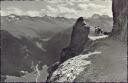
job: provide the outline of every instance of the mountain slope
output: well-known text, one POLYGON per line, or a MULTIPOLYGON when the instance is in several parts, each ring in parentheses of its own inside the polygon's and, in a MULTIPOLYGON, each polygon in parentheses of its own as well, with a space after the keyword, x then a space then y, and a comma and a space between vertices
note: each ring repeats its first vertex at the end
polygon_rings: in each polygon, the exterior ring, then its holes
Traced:
MULTIPOLYGON (((1 69, 2 75, 19 76, 23 76, 24 74, 24 73, 20 71, 25 71, 32 72, 34 68, 30 68, 38 64, 40 65, 39 68, 43 66, 41 65, 50 65, 59 60, 59 57, 58 57, 62 48, 66 47, 69 43, 72 29, 71 26, 73 25, 74 19, 68 19, 61 17, 55 17, 57 18, 47 16, 43 17, 32 17, 26 16, 8 15, 10 16, 1 17, 1 25, 2 31, 1 29, 2 43, 2 47, 1 45, 2 51, 1 55, 2 61, 1 59, 2 67, 1 69)), ((105 22, 108 22, 107 18, 106 20, 105 18, 105 22)), ((95 21, 98 26, 98 23, 95 19, 95 21)), ((86 22, 90 22, 91 24, 91 20, 86 22)))
MULTIPOLYGON (((59 55, 62 49, 66 47, 67 47, 70 42, 72 30, 71 26, 70 28, 64 30, 54 35, 50 40, 46 42, 45 46, 47 50, 47 51, 46 55, 50 55, 52 57, 49 59, 53 61, 53 63, 59 60, 59 55)), ((92 18, 94 17, 87 19, 84 20, 88 23, 87 24, 91 25, 89 26, 92 27, 92 30, 91 30, 89 35, 94 35, 94 27, 100 25, 101 23, 101 26, 99 27, 104 28, 104 31, 110 32, 112 29, 112 22, 113 24, 112 18, 103 16, 100 16, 96 19, 92 18), (101 18, 104 20, 103 22, 101 19, 101 18), (110 23, 109 25, 107 24, 110 23)))
POLYGON ((97 51, 101 51, 102 53, 100 55, 92 56, 88 59, 86 59, 90 61, 93 63, 89 65, 88 68, 81 72, 74 81, 77 82, 127 82, 127 49, 126 51, 127 47, 126 42, 125 44, 121 42, 110 39, 104 39, 106 40, 101 40, 98 42, 103 43, 105 44, 100 46, 95 47, 96 52, 97 51))
MULTIPOLYGON (((91 46, 90 49, 91 51, 87 54, 83 52, 83 53, 78 56, 72 58, 67 60, 63 63, 59 65, 57 69, 53 73, 50 79, 51 82, 127 82, 127 47, 126 43, 123 43, 119 41, 116 41, 110 38, 105 38, 107 39, 102 39, 94 41, 90 46, 91 46), (90 55, 92 56, 89 56, 90 55)), ((86 46, 85 49, 87 48, 86 46)))
MULTIPOLYGON (((82 52, 81 54, 74 57, 65 61, 64 63, 58 65, 58 66, 54 72, 53 71, 50 78, 49 76, 50 82, 127 82, 127 40, 127 35, 126 37, 127 31, 126 29, 127 25, 127 18, 124 18, 127 16, 125 16, 127 12, 126 10, 128 3, 127 5, 127 0, 113 0, 113 7, 114 21, 114 25, 111 36, 110 34, 110 37, 103 39, 92 41, 89 45, 89 50, 88 50, 84 50, 89 52, 82 52), (88 55, 95 52, 94 51, 102 53, 92 56, 88 57, 88 55), (85 65, 82 64, 86 63, 85 64, 85 65), (81 64, 76 64, 79 63, 81 64), (123 11, 120 11, 121 10, 123 11), (115 27, 116 26, 118 27, 115 27), (75 63, 76 62, 78 63, 75 63), (87 64, 89 65, 86 65, 87 64), (78 67, 80 68, 77 68, 78 67)), ((87 45, 85 48, 86 49, 88 48, 88 46, 87 45)))
POLYGON ((41 50, 37 45, 30 40, 24 37, 18 38, 15 37, 8 32, 3 30, 1 30, 0 33, 2 38, 1 45, 2 49, 1 47, 1 74, 4 75, 20 76, 23 75, 20 71, 26 71, 30 72, 32 71, 31 67, 33 62, 33 65, 38 64, 39 64, 39 61, 41 61, 40 64, 43 65, 45 64, 42 64, 46 62, 46 56, 44 55, 45 51, 41 50))
POLYGON ((35 17, 23 16, 19 16, 12 14, 8 16, 5 16, 1 17, 1 27, 3 30, 7 30, 8 31, 15 36, 20 36, 20 35, 33 38, 34 37, 41 37, 39 36, 44 37, 48 35, 45 33, 50 32, 52 32, 49 34, 53 35, 53 34, 58 32, 64 29, 69 28, 72 24, 72 20, 67 19, 63 18, 64 19, 60 18, 56 18, 47 16, 41 17, 35 17))

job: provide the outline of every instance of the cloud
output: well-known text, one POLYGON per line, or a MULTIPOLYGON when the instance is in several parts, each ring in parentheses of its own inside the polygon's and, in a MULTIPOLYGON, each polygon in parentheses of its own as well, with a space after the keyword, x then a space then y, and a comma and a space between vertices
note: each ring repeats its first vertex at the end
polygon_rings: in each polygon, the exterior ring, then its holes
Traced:
POLYGON ((58 12, 57 8, 55 8, 51 6, 48 5, 47 7, 48 11, 52 11, 50 12, 54 13, 58 12))
POLYGON ((62 13, 74 13, 75 15, 76 11, 76 10, 72 8, 65 7, 61 6, 63 7, 59 7, 59 12, 62 13))
POLYGON ((81 3, 83 4, 78 4, 78 6, 79 10, 76 12, 80 13, 81 16, 90 17, 94 14, 107 15, 111 16, 112 18, 111 4, 109 5, 100 4, 92 3, 85 4, 81 3))
POLYGON ((74 18, 78 17, 78 15, 77 10, 73 9, 74 8, 63 7, 59 7, 59 16, 63 16, 69 18, 74 18))
POLYGON ((112 10, 111 6, 107 8, 105 8, 102 10, 101 11, 102 14, 105 15, 110 15, 108 16, 112 17, 112 12, 111 8, 112 10))
POLYGON ((63 1, 61 0, 45 0, 46 2, 54 4, 64 2, 64 0, 63 1))
POLYGON ((83 4, 78 4, 78 6, 80 9, 87 10, 88 8, 95 9, 102 9, 106 7, 104 5, 100 5, 91 3, 85 4, 81 3, 83 4))
POLYGON ((14 14, 21 15, 23 14, 23 11, 21 9, 13 7, 10 7, 5 10, 6 11, 2 10, 0 12, 1 12, 1 16, 5 16, 10 14, 14 14))
POLYGON ((8 14, 4 11, 0 10, 0 15, 2 16, 6 16, 8 14))
POLYGON ((41 9, 41 14, 42 16, 46 15, 55 17, 59 14, 56 13, 58 13, 58 9, 49 5, 47 5, 45 9, 41 9))
POLYGON ((32 11, 28 11, 27 10, 26 15, 34 17, 37 16, 41 16, 40 11, 34 11, 36 10, 32 11))
MULTIPOLYGON (((20 5, 22 6, 12 6, 6 5, 7 7, 5 9, 1 10, 1 15, 8 15, 14 13, 12 14, 22 15, 37 16, 41 16, 46 15, 56 17, 58 16, 70 18, 76 18, 80 16, 86 17, 90 17, 94 14, 96 13, 97 14, 103 15, 103 14, 107 15, 112 16, 111 5, 111 0, 100 0, 96 2, 96 0, 44 0, 44 2, 42 1, 44 5, 39 5, 39 7, 30 8, 32 7, 27 5, 28 4, 30 5, 31 4, 26 2, 27 4, 25 5, 24 6, 21 2, 20 5), (25 7, 22 7, 23 6, 25 7)), ((36 3, 36 5, 40 3, 42 3, 38 1, 38 3, 36 3)), ((11 2, 14 3, 15 5, 15 2, 11 2)))
POLYGON ((67 2, 67 4, 71 6, 76 5, 72 2, 67 2))
POLYGON ((91 0, 45 0, 46 2, 53 3, 60 3, 69 2, 78 3, 81 2, 79 3, 88 2, 91 0))
POLYGON ((78 6, 80 9, 87 10, 88 5, 86 4, 78 4, 78 6))
POLYGON ((77 3, 80 2, 81 3, 85 2, 89 2, 89 0, 69 0, 69 1, 77 3))
POLYGON ((96 8, 98 9, 99 8, 104 8, 106 7, 102 5, 98 5, 96 4, 91 3, 87 5, 89 6, 87 7, 96 8))
POLYGON ((18 8, 14 7, 11 7, 7 8, 5 11, 1 10, 0 12, 2 17, 3 16, 10 15, 11 14, 22 15, 26 15, 34 17, 35 16, 40 16, 40 14, 41 16, 40 11, 32 10, 34 11, 30 10, 32 11, 24 11, 18 8))
POLYGON ((23 13, 24 12, 20 9, 15 7, 10 7, 6 9, 8 10, 7 13, 9 14, 14 13, 18 15, 22 15, 23 13))
POLYGON ((42 15, 47 15, 57 17, 58 16, 65 17, 66 15, 67 18, 71 18, 76 16, 77 15, 77 11, 75 9, 71 8, 70 8, 63 6, 58 5, 53 7, 53 6, 48 5, 46 9, 41 9, 42 13, 42 15))

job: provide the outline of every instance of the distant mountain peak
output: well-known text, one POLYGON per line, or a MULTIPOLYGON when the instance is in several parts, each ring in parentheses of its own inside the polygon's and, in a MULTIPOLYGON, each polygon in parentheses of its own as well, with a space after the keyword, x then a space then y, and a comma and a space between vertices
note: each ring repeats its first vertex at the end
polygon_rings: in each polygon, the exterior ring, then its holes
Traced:
POLYGON ((7 20, 10 21, 17 21, 21 19, 20 16, 19 16, 15 14, 11 14, 7 16, 7 20))
POLYGON ((107 15, 103 15, 95 14, 94 15, 93 14, 91 18, 94 19, 105 18, 105 19, 110 18, 112 18, 107 15))
POLYGON ((99 14, 95 14, 91 17, 94 19, 97 19, 101 16, 99 14))
POLYGON ((19 15, 13 14, 11 14, 7 16, 11 17, 17 17, 19 15))

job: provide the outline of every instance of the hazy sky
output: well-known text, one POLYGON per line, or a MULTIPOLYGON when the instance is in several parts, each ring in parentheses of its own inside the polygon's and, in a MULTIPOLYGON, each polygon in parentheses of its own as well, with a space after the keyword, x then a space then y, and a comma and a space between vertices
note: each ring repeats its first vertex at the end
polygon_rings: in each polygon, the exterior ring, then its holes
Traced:
POLYGON ((93 15, 93 14, 108 15, 112 17, 112 9, 111 11, 112 1, 110 0, 45 0, 39 1, 41 0, 37 0, 35 1, 2 1, 1 4, 1 11, 0 11, 2 16, 4 15, 8 15, 13 13, 18 15, 22 15, 37 16, 49 15, 50 16, 60 16, 70 18, 76 18, 81 16, 85 17, 89 17, 93 15))

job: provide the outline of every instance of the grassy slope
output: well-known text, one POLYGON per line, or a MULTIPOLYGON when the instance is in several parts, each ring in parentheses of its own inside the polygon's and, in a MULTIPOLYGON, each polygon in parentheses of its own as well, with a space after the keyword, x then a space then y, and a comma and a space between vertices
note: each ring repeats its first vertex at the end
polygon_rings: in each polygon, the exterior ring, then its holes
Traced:
POLYGON ((96 48, 96 50, 101 51, 102 53, 101 55, 97 55, 97 56, 90 57, 90 59, 92 63, 92 64, 88 66, 88 69, 87 69, 82 72, 81 73, 77 78, 75 81, 86 82, 90 81, 93 82, 106 82, 104 81, 109 82, 126 82, 127 80, 127 47, 126 43, 125 43, 118 41, 110 39, 106 39, 104 40, 99 41, 98 40, 99 44, 96 48), (100 47, 101 42, 102 44, 100 47), (104 42, 104 46, 103 44, 104 42))

